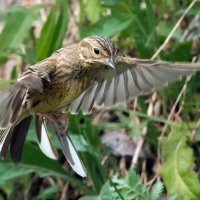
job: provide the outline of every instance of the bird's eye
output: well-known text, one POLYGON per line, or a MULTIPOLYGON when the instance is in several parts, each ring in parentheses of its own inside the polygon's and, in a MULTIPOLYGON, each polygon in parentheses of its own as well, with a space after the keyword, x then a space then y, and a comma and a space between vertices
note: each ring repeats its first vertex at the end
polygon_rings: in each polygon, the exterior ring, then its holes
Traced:
POLYGON ((100 53, 99 49, 97 48, 95 48, 93 49, 95 54, 99 55, 100 53))

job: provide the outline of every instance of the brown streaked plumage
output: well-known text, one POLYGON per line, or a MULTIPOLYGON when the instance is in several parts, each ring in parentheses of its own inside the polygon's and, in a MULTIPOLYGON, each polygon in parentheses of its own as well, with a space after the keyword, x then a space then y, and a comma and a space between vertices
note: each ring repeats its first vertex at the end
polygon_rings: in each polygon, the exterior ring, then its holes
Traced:
POLYGON ((142 60, 119 55, 117 53, 117 49, 113 43, 107 37, 91 36, 77 43, 57 51, 48 58, 34 65, 27 68, 14 86, 7 91, 0 94, 0 153, 3 158, 6 155, 7 149, 10 148, 11 158, 16 162, 20 162, 24 141, 33 115, 37 115, 36 126, 36 131, 38 138, 40 148, 46 155, 54 159, 58 158, 57 157, 56 151, 51 144, 48 137, 48 131, 45 123, 50 122, 54 127, 62 148, 63 152, 73 169, 82 176, 86 176, 84 169, 71 141, 65 133, 65 126, 66 120, 63 120, 63 115, 57 115, 66 111, 74 113, 81 109, 86 113, 90 112, 95 102, 99 105, 104 104, 109 106, 117 102, 126 101, 131 97, 135 97, 161 87, 166 84, 177 80, 183 76, 186 76, 200 70, 200 63, 182 64, 148 60, 142 60))

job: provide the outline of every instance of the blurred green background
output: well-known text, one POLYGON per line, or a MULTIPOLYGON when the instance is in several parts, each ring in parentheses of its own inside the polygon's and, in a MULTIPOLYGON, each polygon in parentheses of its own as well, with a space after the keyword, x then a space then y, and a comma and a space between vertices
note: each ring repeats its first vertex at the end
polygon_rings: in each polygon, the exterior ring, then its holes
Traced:
MULTIPOLYGON (((37 146, 34 127, 30 130, 24 149, 22 161, 17 165, 11 163, 9 157, 0 162, 0 199, 19 200, 25 199, 58 200, 72 200, 76 199, 87 200, 106 200, 119 199, 130 200, 134 199, 149 200, 167 199, 172 200, 200 200, 200 194, 200 139, 199 126, 200 94, 199 73, 191 79, 180 100, 170 121, 167 118, 178 95, 185 81, 181 81, 150 95, 132 100, 125 105, 119 105, 112 108, 97 108, 91 116, 84 116, 80 113, 76 116, 68 114, 70 121, 70 136, 79 152, 88 173, 88 178, 82 179, 73 173, 72 169, 68 165, 60 151, 60 161, 53 161, 44 156, 37 146), (164 125, 168 125, 166 131, 162 133, 164 125)), ((25 67, 35 63, 51 55, 55 50, 76 42, 85 37, 92 35, 98 35, 109 36, 124 54, 134 57, 150 59, 162 44, 192 1, 188 0, 102 0, 44 0, 0 0, 0 86, 2 91, 17 79, 25 67)), ((156 59, 171 61, 180 61, 191 62, 194 58, 198 60, 200 50, 199 46, 200 30, 200 1, 197 0, 172 36, 165 49, 160 53, 156 59)), ((59 149, 59 146, 52 133, 51 138, 55 146, 59 149)))

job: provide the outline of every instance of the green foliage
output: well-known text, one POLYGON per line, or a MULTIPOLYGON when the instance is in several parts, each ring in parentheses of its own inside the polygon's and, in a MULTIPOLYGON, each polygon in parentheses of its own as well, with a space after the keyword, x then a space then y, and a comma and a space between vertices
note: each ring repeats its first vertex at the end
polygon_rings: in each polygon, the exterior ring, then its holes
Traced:
POLYGON ((49 56, 55 51, 61 47, 66 31, 67 27, 68 15, 67 10, 68 4, 68 0, 59 0, 55 6, 52 6, 52 8, 49 14, 41 32, 40 36, 36 41, 36 61, 39 61, 49 56))
MULTIPOLYGON (((113 200, 111 199, 120 200, 130 200, 140 198, 138 199, 147 200, 158 200, 161 196, 163 192, 163 184, 159 181, 158 181, 153 185, 151 189, 146 186, 141 184, 138 177, 135 172, 136 171, 130 170, 128 175, 123 179, 119 179, 115 177, 109 182, 109 181, 106 182, 102 188, 99 195, 97 196, 86 196, 80 199, 81 200, 91 200, 95 199, 102 200, 113 200)), ((173 198, 172 197, 168 197, 168 200, 173 198)))
POLYGON ((14 7, 9 10, 8 11, 5 15, 4 20, 5 25, 0 35, 0 64, 2 64, 10 53, 19 52, 18 47, 19 49, 19 46, 24 40, 27 36, 28 32, 32 26, 33 22, 38 18, 38 6, 35 6, 31 8, 18 7, 14 7))
POLYGON ((181 125, 177 128, 173 128, 171 135, 171 137, 163 140, 162 144, 162 148, 165 160, 165 162, 161 170, 161 174, 163 178, 168 191, 171 193, 177 193, 180 197, 180 199, 188 200, 189 199, 194 200, 198 200, 200 195, 200 183, 196 175, 193 170, 194 164, 194 158, 192 150, 187 144, 188 135, 189 135, 188 129, 181 125))
MULTIPOLYGON (((109 8, 112 15, 108 15, 102 16, 100 20, 95 23, 91 23, 91 25, 85 27, 84 20, 80 20, 82 21, 80 33, 81 38, 91 35, 95 35, 96 34, 110 36, 121 33, 121 36, 129 36, 134 38, 134 42, 137 49, 139 55, 142 55, 145 50, 146 57, 150 56, 155 49, 157 45, 156 40, 155 28, 157 23, 150 0, 146 0, 144 6, 147 8, 141 8, 140 1, 137 0, 133 2, 126 0, 124 1, 107 1, 103 2, 102 7, 105 10, 109 8)), ((80 11, 84 12, 84 8, 82 7, 80 11)), ((88 6, 83 4, 81 6, 86 6, 86 10, 88 6)))
POLYGON ((162 183, 158 181, 159 182, 156 182, 153 186, 151 190, 150 198, 151 200, 155 200, 160 199, 158 198, 162 195, 163 191, 163 184, 162 183))
MULTIPOLYGON (((87 2, 88 6, 86 8, 86 15, 87 15, 89 20, 90 20, 92 24, 98 21, 99 21, 101 12, 101 5, 99 0, 91 0, 93 1, 89 1, 87 2)), ((81 4, 83 4, 82 2, 81 4)))
MULTIPOLYGON (((194 123, 188 123, 188 128, 182 121, 178 125, 176 121, 170 122, 166 120, 170 110, 184 82, 182 81, 161 91, 158 96, 158 102, 161 106, 158 116, 151 116, 147 114, 150 100, 155 108, 156 102, 140 96, 137 100, 137 111, 133 112, 130 108, 116 106, 113 110, 114 118, 105 122, 100 122, 97 128, 92 125, 93 118, 84 116, 80 113, 76 116, 68 115, 70 122, 70 129, 69 134, 82 159, 88 174, 87 180, 82 180, 74 174, 71 169, 66 168, 62 161, 54 161, 47 158, 41 153, 36 144, 34 125, 32 125, 24 150, 22 161, 17 165, 12 164, 9 158, 0 162, 0 183, 2 190, 6 191, 9 200, 15 199, 15 181, 22 183, 22 187, 27 190, 23 193, 28 193, 27 185, 32 182, 32 174, 36 173, 38 177, 45 178, 50 176, 57 183, 47 188, 42 187, 34 199, 53 199, 55 194, 61 193, 65 182, 69 183, 69 188, 83 196, 81 200, 139 199, 146 200, 155 200, 164 199, 171 200, 188 199, 198 199, 200 195, 200 185, 197 172, 199 165, 199 144, 195 143, 195 147, 188 145, 188 138, 194 123), (145 172, 148 182, 154 175, 159 176, 154 170, 158 164, 161 168, 161 174, 164 184, 160 180, 148 186, 140 182, 140 178, 133 170, 129 170, 132 161, 130 157, 119 157, 113 156, 111 151, 101 143, 101 134, 112 129, 118 130, 123 129, 131 136, 137 136, 144 137, 144 143, 149 143, 151 156, 138 159, 137 173, 145 172), (164 159, 164 163, 160 163, 157 157, 157 149, 159 145, 159 134, 162 130, 163 123, 174 128, 168 137, 161 142, 162 150, 161 160, 164 159), (126 177, 122 175, 124 171, 130 171, 126 177), (143 130, 146 126, 147 135, 143 136, 143 130), (120 166, 124 158, 125 166, 120 166), (146 169, 141 168, 146 161, 146 169)), ((150 58, 161 45, 186 9, 191 0, 183 1, 137 0, 133 1, 127 0, 108 0, 104 1, 92 0, 79 0, 80 12, 78 16, 73 10, 72 1, 64 0, 57 0, 55 5, 51 6, 38 38, 33 27, 34 21, 39 19, 39 10, 43 7, 40 5, 29 8, 21 7, 14 7, 0 14, 0 19, 3 25, 0 35, 0 64, 4 64, 11 54, 19 55, 26 62, 33 64, 47 57, 61 47, 66 36, 69 18, 73 18, 75 22, 72 26, 78 26, 80 38, 95 34, 108 36, 112 38, 119 47, 131 56, 135 56, 143 58, 150 58), (21 45, 25 46, 25 51, 20 50, 21 45)), ((165 50, 159 55, 161 59, 172 61, 191 61, 194 56, 198 56, 200 51, 199 45, 193 52, 194 43, 193 38, 200 38, 199 20, 193 24, 195 30, 185 41, 179 42, 194 16, 198 14, 200 6, 199 0, 173 35, 165 50)), ((196 75, 188 85, 188 89, 180 104, 182 115, 177 116, 185 121, 196 122, 199 118, 200 101, 199 90, 199 75, 196 75)), ((19 75, 19 69, 15 66, 10 74, 10 80, 0 80, 0 89, 4 91, 19 75)), ((60 147, 52 129, 50 136, 55 147, 59 149, 60 147)), ((200 140, 198 132, 195 142, 200 140)))
POLYGON ((91 120, 87 118, 80 113, 76 116, 70 115, 68 115, 70 124, 70 130, 71 134, 70 135, 74 143, 78 147, 77 150, 81 151, 81 157, 83 160, 86 170, 88 173, 88 175, 93 183, 94 191, 99 192, 101 188, 108 178, 108 176, 103 166, 101 165, 100 160, 100 153, 98 149, 98 146, 100 146, 100 139, 98 136, 97 129, 91 125, 91 120), (80 121, 84 121, 85 122, 81 125, 80 121), (92 160, 92 164, 91 166, 91 162, 92 160))
POLYGON ((89 188, 85 187, 85 186, 82 182, 77 179, 69 172, 63 169, 60 164, 56 161, 52 160, 48 158, 41 152, 39 148, 34 145, 27 143, 25 146, 22 161, 17 165, 16 165, 9 161, 9 159, 0 162, 0 173, 1 171, 0 179, 0 183, 4 183, 4 182, 9 180, 20 176, 24 176, 33 172, 37 172, 39 176, 44 177, 48 176, 59 177, 65 179, 69 182, 77 187, 79 187, 87 192, 91 193, 89 188))
POLYGON ((50 187, 46 189, 39 194, 37 198, 40 199, 44 200, 47 199, 51 198, 58 190, 60 187, 60 186, 56 184, 54 185, 53 185, 50 187))

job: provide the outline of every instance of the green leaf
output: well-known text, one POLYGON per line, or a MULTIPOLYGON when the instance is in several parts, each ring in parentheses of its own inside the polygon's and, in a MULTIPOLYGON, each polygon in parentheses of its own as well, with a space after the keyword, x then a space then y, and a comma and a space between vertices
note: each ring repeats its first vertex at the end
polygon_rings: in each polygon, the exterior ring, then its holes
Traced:
POLYGON ((47 188, 41 192, 39 194, 37 197, 39 199, 44 199, 42 200, 52 198, 53 195, 59 190, 60 186, 61 185, 55 184, 53 185, 52 186, 47 188))
POLYGON ((158 181, 153 185, 153 186, 151 190, 150 199, 151 200, 158 200, 158 198, 162 195, 164 187, 163 186, 162 182, 158 181))
POLYGON ((59 6, 60 8, 59 13, 60 13, 57 20, 56 28, 54 33, 54 37, 52 43, 52 47, 51 52, 53 52, 60 48, 61 47, 67 30, 68 16, 68 11, 67 13, 68 5, 69 1, 67 0, 59 0, 60 4, 59 6))
POLYGON ((98 196, 85 196, 79 199, 80 200, 98 200, 99 199, 98 196))
POLYGON ((147 13, 148 18, 147 16, 148 24, 151 30, 153 30, 155 28, 156 24, 156 20, 154 12, 152 5, 151 0, 145 0, 147 7, 146 11, 147 13))
MULTIPOLYGON (((119 179, 115 178, 112 180, 113 182, 116 186, 119 192, 115 191, 117 196, 119 197, 116 199, 120 199, 118 193, 120 193, 123 198, 127 200, 131 200, 137 198, 135 197, 141 198, 145 200, 147 200, 146 190, 146 186, 139 183, 139 179, 134 170, 130 170, 128 176, 124 179, 119 179)), ((113 190, 115 190, 114 188, 113 190)))
POLYGON ((109 182, 106 182, 102 188, 100 192, 99 200, 109 200, 113 199, 114 193, 111 189, 109 182))
POLYGON ((177 200, 177 195, 175 194, 170 194, 166 200, 177 200))
POLYGON ((40 36, 36 41, 36 57, 38 61, 39 61, 51 55, 55 50, 59 49, 62 45, 67 28, 67 24, 68 20, 67 13, 68 1, 62 0, 57 0, 58 4, 57 6, 53 5, 51 10, 44 25, 40 34, 40 36))
POLYGON ((20 164, 18 165, 12 164, 14 163, 4 161, 0 161, 0 183, 4 183, 4 182, 20 176, 22 176, 32 173, 34 170, 33 169, 29 167, 25 167, 20 164))
POLYGON ((89 188, 85 186, 85 184, 81 181, 77 179, 76 179, 74 175, 72 175, 72 171, 71 167, 69 171, 65 171, 62 167, 57 160, 52 160, 48 158, 41 152, 39 148, 34 145, 33 145, 28 142, 26 142, 23 153, 22 159, 20 163, 16 165, 11 162, 7 159, 4 161, 0 161, 0 183, 3 183, 8 180, 15 178, 19 176, 24 176, 33 172, 37 172, 41 177, 48 176, 61 177, 59 178, 65 179, 70 183, 75 186, 87 193, 90 194, 92 193, 89 188))
POLYGON ((78 200, 99 200, 99 196, 83 196, 85 197, 82 197, 78 200))
POLYGON ((70 135, 75 145, 76 143, 77 149, 82 150, 81 154, 80 154, 89 177, 93 183, 93 187, 94 187, 96 192, 99 192, 104 184, 108 178, 105 169, 101 164, 98 145, 99 145, 100 141, 100 139, 97 133, 97 129, 91 125, 91 119, 83 115, 82 115, 80 111, 77 116, 69 114, 68 116, 69 122, 69 130, 71 131, 71 135, 70 135), (91 159, 92 161, 92 166, 91 163, 91 159))
POLYGON ((96 35, 111 36, 127 28, 133 21, 133 16, 129 14, 122 14, 124 13, 116 15, 108 16, 103 18, 93 25, 90 26, 84 29, 80 32, 81 38, 83 38, 92 35, 96 35))
POLYGON ((97 196, 86 196, 79 199, 80 200, 109 200, 116 199, 115 197, 114 199, 115 195, 114 192, 109 183, 109 181, 107 181, 103 186, 101 189, 100 194, 97 196))
POLYGON ((0 63, 2 63, 6 57, 7 57, 10 52, 14 51, 14 49, 18 48, 19 44, 21 44, 28 33, 33 23, 38 17, 38 6, 35 6, 30 8, 20 7, 14 7, 10 9, 5 18, 4 24, 5 24, 3 29, 0 35, 0 63))
POLYGON ((52 6, 52 8, 43 27, 41 31, 40 36, 36 42, 36 57, 38 61, 43 59, 49 56, 51 53, 50 51, 52 43, 54 36, 55 29, 56 25, 57 17, 56 7, 54 6, 52 6))
POLYGON ((86 196, 79 199, 80 200, 112 200, 117 198, 114 198, 115 196, 114 192, 109 183, 109 181, 107 181, 103 186, 101 189, 100 194, 97 196, 86 196))
MULTIPOLYGON (((106 182, 101 189, 101 190, 98 196, 86 196, 81 198, 80 200, 113 200, 111 199, 120 200, 131 200, 135 199, 150 200, 158 200, 161 196, 163 192, 163 184, 159 181, 154 184, 151 190, 151 192, 147 192, 151 189, 145 185, 140 183, 139 177, 136 174, 134 170, 130 170, 128 175, 126 177, 122 178, 113 177, 112 180, 106 182)), ((170 200, 175 200, 175 197, 170 195, 170 200)))
POLYGON ((10 75, 10 79, 14 79, 14 80, 18 78, 18 74, 17 76, 18 72, 17 67, 16 65, 12 70, 10 75))
POLYGON ((182 123, 179 128, 173 128, 170 138, 163 140, 162 147, 163 153, 165 158, 165 162, 161 169, 161 174, 163 178, 165 184, 169 193, 177 193, 181 199, 186 200, 190 199, 194 200, 198 200, 200 195, 200 184, 198 180, 197 176, 192 169, 194 165, 194 159, 192 150, 187 144, 187 138, 188 132, 186 126, 185 128, 182 123))
POLYGON ((100 1, 98 0, 90 0, 85 3, 86 7, 86 11, 88 19, 90 20, 92 24, 98 21, 100 17, 100 13, 101 9, 100 1))

